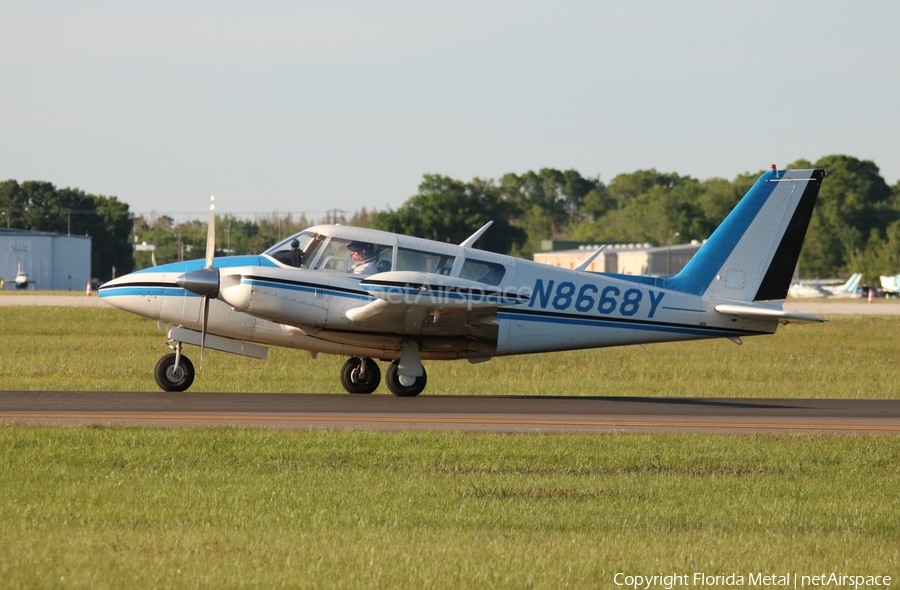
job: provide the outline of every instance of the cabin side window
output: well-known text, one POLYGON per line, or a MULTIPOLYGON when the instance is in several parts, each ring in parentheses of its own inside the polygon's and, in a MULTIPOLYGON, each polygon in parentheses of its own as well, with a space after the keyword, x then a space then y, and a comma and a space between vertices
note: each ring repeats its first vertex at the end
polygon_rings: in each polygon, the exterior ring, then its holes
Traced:
POLYGON ((455 261, 455 257, 451 255, 446 255, 404 248, 399 248, 397 259, 397 270, 449 275, 455 261))
POLYGON ((318 270, 349 273, 359 276, 367 276, 378 273, 390 271, 392 267, 391 263, 393 251, 392 247, 374 243, 333 238, 328 243, 323 249, 316 266, 318 270))
POLYGON ((502 264, 471 259, 466 259, 460 274, 460 278, 479 282, 494 286, 499 285, 503 278, 506 270, 502 264))

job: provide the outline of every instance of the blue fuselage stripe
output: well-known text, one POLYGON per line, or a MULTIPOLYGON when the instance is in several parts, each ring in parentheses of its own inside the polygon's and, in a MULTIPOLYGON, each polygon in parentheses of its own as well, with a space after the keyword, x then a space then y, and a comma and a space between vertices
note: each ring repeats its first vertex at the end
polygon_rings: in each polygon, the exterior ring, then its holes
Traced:
POLYGON ((768 334, 768 332, 741 330, 708 328, 682 324, 674 324, 641 320, 631 320, 619 318, 602 318, 573 314, 557 314, 545 312, 537 313, 528 313, 499 311, 497 315, 498 319, 521 322, 532 322, 619 329, 685 334, 706 337, 719 337, 768 334))
POLYGON ((171 285, 160 284, 156 285, 126 285, 102 288, 99 292, 99 298, 111 297, 130 296, 182 297, 200 297, 172 283, 171 285))
POLYGON ((276 289, 309 293, 321 292, 330 296, 341 297, 360 300, 372 300, 375 298, 367 294, 347 289, 331 288, 320 285, 290 281, 278 280, 270 280, 260 277, 242 277, 241 284, 253 287, 266 287, 276 289))

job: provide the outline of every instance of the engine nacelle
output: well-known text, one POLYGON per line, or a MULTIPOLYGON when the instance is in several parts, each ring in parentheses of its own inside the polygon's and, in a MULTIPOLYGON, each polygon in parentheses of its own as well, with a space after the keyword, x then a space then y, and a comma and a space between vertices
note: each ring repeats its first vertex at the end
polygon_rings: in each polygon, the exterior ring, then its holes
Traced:
POLYGON ((221 270, 219 298, 235 309, 263 319, 289 325, 318 328, 324 325, 328 316, 328 275, 300 269, 276 269, 268 267, 238 267, 221 270), (310 275, 316 282, 304 281, 304 275, 310 275))

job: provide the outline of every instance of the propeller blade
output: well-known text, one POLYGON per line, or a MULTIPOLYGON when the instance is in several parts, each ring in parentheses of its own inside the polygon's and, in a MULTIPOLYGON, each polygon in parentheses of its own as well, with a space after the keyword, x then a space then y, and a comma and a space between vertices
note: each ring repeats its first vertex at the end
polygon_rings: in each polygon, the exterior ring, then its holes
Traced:
POLYGON ((206 268, 212 268, 213 264, 215 249, 215 198, 213 194, 210 199, 210 211, 208 225, 208 232, 206 246, 206 268))
POLYGON ((210 298, 218 296, 219 280, 219 270, 213 268, 215 252, 215 198, 213 194, 210 198, 209 216, 204 269, 188 272, 176 278, 176 283, 191 292, 203 296, 203 313, 201 329, 200 359, 202 363, 209 316, 210 298))
POLYGON ((200 359, 202 363, 203 358, 203 354, 205 347, 205 339, 207 330, 209 311, 210 302, 210 298, 208 296, 203 298, 203 302, 204 307, 203 312, 203 317, 201 327, 201 336, 200 359))

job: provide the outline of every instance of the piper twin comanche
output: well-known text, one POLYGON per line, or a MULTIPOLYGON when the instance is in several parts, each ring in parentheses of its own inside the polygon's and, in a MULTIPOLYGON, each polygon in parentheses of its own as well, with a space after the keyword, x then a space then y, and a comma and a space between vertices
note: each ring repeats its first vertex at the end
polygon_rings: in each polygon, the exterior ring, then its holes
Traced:
POLYGON ((390 363, 385 376, 389 390, 398 397, 421 394, 428 378, 422 361, 464 359, 475 364, 498 356, 721 337, 740 343, 743 336, 774 334, 779 323, 825 321, 818 317, 782 310, 823 176, 824 170, 775 170, 764 173, 680 273, 668 278, 585 272, 599 250, 575 269, 564 269, 475 249, 472 244, 489 228, 490 222, 458 245, 360 228, 336 225, 317 225, 288 238, 257 256, 215 257, 215 211, 211 201, 206 259, 161 265, 116 278, 100 287, 99 296, 116 307, 169 325, 167 343, 174 352, 163 357, 155 368, 155 380, 164 391, 185 391, 194 382, 195 370, 183 350, 184 344, 233 353, 263 359, 272 345, 347 356, 339 380, 348 393, 371 394, 381 383, 381 371, 375 359, 390 363))

